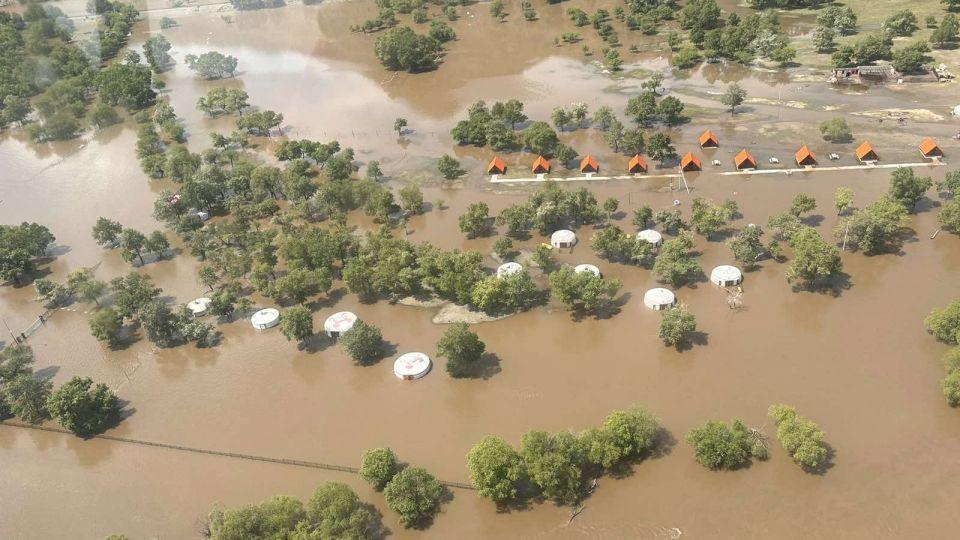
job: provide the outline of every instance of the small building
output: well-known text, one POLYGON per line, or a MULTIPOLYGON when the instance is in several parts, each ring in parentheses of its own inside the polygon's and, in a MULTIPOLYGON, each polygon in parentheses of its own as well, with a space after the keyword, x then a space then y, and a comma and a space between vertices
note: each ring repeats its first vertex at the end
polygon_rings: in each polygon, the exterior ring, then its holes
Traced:
POLYGON ((500 175, 505 174, 506 170, 506 166, 502 159, 495 155, 489 163, 487 169, 487 173, 493 175, 500 175))
POLYGON ((869 82, 882 83, 897 79, 898 73, 890 66, 856 66, 858 67, 838 68, 834 69, 830 81, 835 84, 860 84, 869 82))
POLYGON ((588 272, 598 277, 602 278, 602 274, 597 266, 590 264, 580 264, 574 267, 574 273, 581 273, 588 272))
POLYGON ((865 140, 856 150, 855 153, 858 160, 862 163, 874 163, 880 159, 869 141, 865 140))
POLYGON ((584 174, 593 173, 599 172, 599 165, 595 158, 590 155, 586 155, 580 162, 580 172, 584 174))
POLYGON ((331 315, 324 321, 324 331, 328 337, 336 339, 342 334, 352 329, 358 319, 357 315, 348 311, 341 311, 331 315))
POLYGON ((502 278, 523 272, 523 267, 521 264, 514 262, 506 262, 498 267, 496 271, 496 278, 502 278))
POLYGON ((795 160, 798 166, 803 167, 810 167, 815 166, 817 162, 813 153, 809 149, 807 145, 805 145, 795 153, 795 160))
POLYGON ((753 170, 757 168, 757 164, 756 160, 746 149, 742 149, 734 158, 735 166, 737 170, 753 170))
POLYGON ((639 174, 646 173, 648 169, 647 163, 643 157, 639 154, 635 154, 630 160, 628 164, 628 172, 632 174, 639 174))
POLYGON ((277 309, 271 308, 266 308, 256 312, 252 315, 250 320, 253 327, 261 330, 271 328, 277 326, 280 321, 280 313, 277 309))
POLYGON ((548 161, 542 156, 538 156, 534 162, 532 168, 532 172, 535 174, 545 174, 550 172, 550 165, 548 161))
POLYGON ((928 137, 923 140, 919 146, 920 153, 925 158, 929 159, 942 158, 943 156, 943 152, 934 139, 928 137))
POLYGON ((662 234, 657 231, 650 229, 646 229, 638 232, 636 236, 637 240, 643 240, 658 247, 662 244, 663 240, 662 234))
POLYGON ((713 269, 710 276, 710 281, 719 286, 725 287, 737 285, 742 282, 742 272, 736 267, 729 265, 720 265, 713 269))
POLYGON ((426 354, 419 352, 410 352, 402 355, 395 360, 394 367, 394 372, 397 377, 403 380, 413 380, 418 379, 426 375, 430 370, 432 366, 432 362, 426 354))
POLYGON ((680 165, 681 170, 685 172, 700 171, 702 170, 702 165, 700 160, 689 151, 681 160, 680 165))
POLYGON ((676 305, 676 298, 673 292, 664 288, 654 288, 647 291, 644 295, 643 301, 645 306, 653 310, 664 310, 676 305))
POLYGON ((206 315, 212 303, 212 299, 205 297, 201 297, 191 301, 186 305, 187 309, 191 312, 194 317, 198 317, 206 315))
POLYGON ((576 234, 572 231, 564 229, 554 232, 551 236, 551 245, 555 248, 572 248, 577 241, 576 234))
POLYGON ((717 137, 712 131, 708 130, 700 135, 699 140, 700 147, 704 149, 709 148, 719 148, 719 143, 717 137))

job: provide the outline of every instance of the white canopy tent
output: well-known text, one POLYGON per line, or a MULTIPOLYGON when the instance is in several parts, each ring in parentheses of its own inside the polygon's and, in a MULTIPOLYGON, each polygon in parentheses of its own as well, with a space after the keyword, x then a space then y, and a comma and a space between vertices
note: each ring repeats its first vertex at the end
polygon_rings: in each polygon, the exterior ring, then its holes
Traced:
POLYGON ((676 298, 673 292, 664 288, 654 288, 647 291, 644 295, 643 301, 645 306, 654 310, 663 310, 672 307, 676 302, 676 298))
POLYGON ((662 244, 663 240, 662 234, 657 231, 650 229, 645 229, 637 233, 637 239, 643 240, 658 247, 662 244))
POLYGON ((710 280, 717 285, 726 287, 740 284, 742 281, 742 272, 736 267, 729 265, 721 265, 714 268, 711 273, 710 280))
POLYGON ((574 267, 575 273, 589 272, 593 274, 598 277, 603 277, 598 267, 594 265, 590 264, 580 264, 574 267))
POLYGON ((496 278, 502 278, 523 272, 523 266, 518 263, 514 262, 506 262, 498 267, 496 271, 496 278))
POLYGON ((574 246, 577 241, 575 233, 569 230, 562 229, 555 232, 551 235, 551 245, 555 248, 570 248, 574 246))
POLYGON ((431 360, 426 354, 419 352, 412 352, 404 354, 397 358, 394 364, 394 372, 397 377, 403 380, 411 380, 418 379, 426 375, 430 371, 432 364, 431 360))
POLYGON ((256 312, 252 315, 250 320, 253 327, 261 330, 271 328, 279 324, 280 318, 280 313, 277 309, 271 308, 266 308, 256 312))
POLYGON ((338 338, 342 333, 352 329, 358 318, 354 313, 347 311, 342 311, 333 314, 326 319, 324 323, 324 329, 327 336, 333 338, 338 338))
POLYGON ((191 312, 194 317, 198 317, 206 315, 212 302, 211 298, 201 297, 191 301, 186 305, 187 309, 191 312))

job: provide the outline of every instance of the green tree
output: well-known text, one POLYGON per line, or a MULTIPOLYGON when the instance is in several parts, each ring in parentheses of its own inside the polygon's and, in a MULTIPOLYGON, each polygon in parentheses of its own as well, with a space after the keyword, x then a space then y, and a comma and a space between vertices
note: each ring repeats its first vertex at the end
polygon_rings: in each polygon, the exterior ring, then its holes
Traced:
POLYGON ((138 319, 148 339, 156 345, 162 347, 169 346, 174 340, 178 331, 176 318, 168 306, 159 300, 153 300, 139 308, 138 319))
POLYGON ((469 205, 465 214, 461 215, 458 221, 460 230, 470 238, 480 236, 486 232, 489 228, 489 208, 487 204, 483 202, 473 203, 469 205))
POLYGON ((765 459, 767 455, 765 448, 762 444, 740 420, 734 420, 731 425, 718 421, 708 421, 700 427, 690 431, 685 439, 694 448, 697 461, 711 470, 728 469, 736 469, 742 467, 753 457, 759 459, 765 459))
POLYGON ((326 482, 317 489, 307 504, 305 520, 299 522, 296 530, 290 538, 306 538, 322 540, 377 538, 382 525, 377 516, 362 503, 354 491, 342 482, 326 482))
POLYGON ((144 56, 151 69, 156 73, 160 73, 164 71, 173 63, 173 58, 168 54, 172 47, 171 43, 161 34, 157 34, 148 37, 143 45, 144 56))
POLYGON ((417 35, 411 28, 404 26, 389 29, 386 33, 376 39, 374 51, 376 56, 387 69, 397 71, 419 72, 427 71, 436 67, 442 47, 441 43, 432 37, 428 36, 417 35))
POLYGON ((437 344, 438 355, 447 358, 446 370, 452 377, 463 377, 469 375, 485 351, 485 345, 474 332, 470 330, 466 323, 455 323, 448 327, 437 344))
POLYGON ((854 195, 853 190, 848 187, 842 186, 837 188, 835 195, 835 207, 838 215, 842 215, 844 211, 852 206, 854 195))
POLYGON ((309 309, 301 305, 297 305, 285 310, 281 321, 281 329, 284 336, 289 340, 294 340, 303 342, 312 336, 314 331, 313 324, 313 316, 309 309))
POLYGON ((813 211, 817 206, 815 197, 805 194, 797 194, 793 199, 789 211, 790 213, 799 218, 803 215, 813 211))
POLYGON ((112 307, 107 307, 98 310, 90 317, 90 330, 92 335, 99 341, 106 341, 112 346, 116 345, 119 339, 119 333, 122 327, 122 318, 112 307))
POLYGON ((606 280, 589 272, 576 272, 569 266, 565 265, 558 270, 551 273, 549 277, 551 292, 557 299, 571 309, 595 312, 608 303, 616 296, 622 286, 620 280, 606 280))
POLYGON ((395 453, 389 448, 377 448, 364 452, 362 458, 359 473, 362 478, 377 490, 381 492, 400 470, 401 466, 395 453))
POLYGON ((6 400, 13 415, 30 424, 39 424, 48 419, 50 415, 47 406, 47 402, 52 391, 52 382, 47 379, 37 377, 33 375, 20 375, 5 385, 4 391, 6 400))
POLYGON ((120 116, 114 108, 104 103, 98 103, 91 111, 89 116, 91 124, 98 129, 102 129, 111 125, 118 124, 121 120, 120 116))
POLYGON ((784 448, 797 464, 806 469, 815 469, 825 463, 829 452, 826 444, 823 440, 824 434, 817 424, 798 414, 794 408, 783 404, 769 406, 768 413, 777 425, 777 436, 784 448))
POLYGON ((888 193, 891 198, 911 210, 915 209, 917 203, 925 194, 933 184, 931 177, 918 177, 912 168, 896 168, 891 175, 890 185, 888 193))
POLYGON ((837 224, 834 230, 834 237, 854 249, 859 249, 867 253, 874 253, 887 249, 895 249, 900 247, 902 229, 908 221, 906 209, 898 202, 888 197, 883 197, 861 210, 855 211, 850 217, 841 219, 837 224))
POLYGON ((481 496, 488 498, 499 504, 503 504, 513 500, 517 497, 519 484, 524 475, 524 465, 518 452, 502 439, 497 437, 487 436, 471 449, 467 455, 467 459, 471 482, 481 496))
POLYGON ((416 467, 408 467, 399 472, 389 481, 384 490, 387 507, 400 515, 400 523, 407 527, 412 527, 430 517, 438 511, 443 490, 442 485, 428 472, 424 469, 416 467))
POLYGON ((112 106, 121 106, 129 110, 142 109, 152 104, 156 96, 151 84, 152 76, 149 68, 137 63, 113 63, 102 69, 96 76, 96 82, 101 100, 105 103, 112 106))
POLYGON ((92 436, 112 427, 121 420, 121 407, 119 399, 107 386, 101 383, 94 386, 92 380, 88 378, 74 377, 51 394, 47 404, 50 414, 66 429, 82 437, 92 436))
POLYGON ((957 344, 960 339, 960 300, 955 300, 944 308, 934 308, 924 320, 924 327, 939 340, 951 344, 957 344))
POLYGON ((890 15, 883 24, 882 28, 896 36, 911 36, 918 28, 918 20, 915 14, 909 10, 900 10, 890 15))
POLYGON ((531 431, 522 436, 520 453, 530 478, 546 498, 551 499, 560 504, 573 504, 580 500, 583 492, 583 469, 586 462, 586 453, 583 442, 569 432, 561 432, 554 435, 541 431, 531 431))
POLYGON ((839 251, 836 247, 827 243, 813 227, 802 226, 791 238, 791 243, 794 249, 794 260, 788 268, 786 276, 788 282, 799 281, 802 285, 809 286, 815 285, 818 281, 839 275, 843 270, 843 266, 839 251))
POLYGON ((368 364, 374 362, 382 356, 383 352, 383 346, 382 335, 379 329, 373 326, 358 320, 351 329, 341 334, 339 341, 341 345, 354 361, 360 364, 368 364))
POLYGON ((938 220, 943 228, 955 233, 960 233, 960 199, 953 199, 943 205, 941 209, 938 213, 938 220))
POLYGON ((696 330, 696 321, 694 316, 683 304, 674 308, 666 310, 662 313, 659 325, 658 337, 663 340, 666 345, 679 348, 686 342, 690 334, 696 330))
POLYGON ((522 133, 523 145, 535 153, 548 156, 553 154, 559 142, 556 132, 545 122, 536 121, 531 123, 522 133))
POLYGON ((454 179, 462 175, 464 172, 461 168, 458 160, 446 154, 444 154, 438 161, 438 169, 444 178, 450 180, 454 179))
POLYGON ((763 233, 762 228, 751 224, 740 230, 727 244, 736 261, 740 263, 747 269, 755 268, 760 260, 770 255, 769 250, 763 244, 761 240, 763 233))
POLYGON ((292 538, 297 525, 303 521, 306 515, 302 504, 299 500, 285 496, 275 496, 255 505, 224 511, 213 511, 207 519, 208 536, 212 540, 236 540, 250 538, 260 538, 269 539, 292 538))
POLYGON ((694 259, 693 250, 693 239, 691 234, 685 232, 675 238, 665 241, 662 246, 660 254, 656 259, 653 268, 653 273, 659 281, 678 286, 693 280, 702 273, 702 269, 694 259))
POLYGON ((657 161, 662 162, 669 158, 676 156, 676 152, 669 135, 659 131, 652 134, 649 138, 647 144, 647 149, 651 157, 657 161))
POLYGON ((131 272, 127 276, 115 278, 109 283, 113 294, 113 307, 123 318, 130 318, 139 313, 141 307, 158 297, 162 289, 154 287, 149 276, 131 272))
POLYGON ((707 238, 724 229, 728 224, 738 213, 737 205, 733 200, 729 199, 718 205, 709 200, 706 200, 698 197, 693 199, 691 207, 691 214, 690 223, 694 231, 698 232, 707 238))
POLYGON ((238 65, 238 59, 229 55, 225 55, 217 51, 211 51, 197 55, 189 54, 185 56, 185 62, 188 68, 199 76, 208 80, 219 79, 229 76, 233 77, 238 65))
POLYGON ((395 121, 393 126, 393 130, 397 132, 398 136, 402 136, 404 129, 408 126, 408 122, 405 118, 399 117, 395 119, 395 121))
POLYGON ((120 239, 121 256, 125 261, 130 262, 135 258, 139 259, 141 265, 144 265, 143 253, 147 239, 145 235, 133 229, 123 229, 120 239))
POLYGON ((828 141, 838 143, 849 142, 853 140, 853 136, 849 128, 845 119, 841 117, 837 117, 826 121, 820 124, 819 129, 824 139, 828 141))

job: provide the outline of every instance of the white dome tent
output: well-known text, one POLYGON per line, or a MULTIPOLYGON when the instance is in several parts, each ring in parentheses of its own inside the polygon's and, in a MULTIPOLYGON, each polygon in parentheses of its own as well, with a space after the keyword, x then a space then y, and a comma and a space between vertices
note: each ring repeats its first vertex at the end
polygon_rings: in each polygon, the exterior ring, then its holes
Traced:
POLYGON ((198 317, 206 315, 212 302, 211 298, 201 297, 191 301, 186 305, 187 309, 191 312, 194 317, 198 317))
POLYGON ((271 308, 266 308, 256 312, 252 315, 250 320, 253 327, 261 330, 271 328, 279 324, 280 318, 280 313, 277 309, 271 308))
POLYGON ((580 264, 574 267, 574 272, 579 273, 588 272, 593 274, 598 277, 603 277, 598 267, 594 265, 590 264, 580 264))
POLYGON ((643 240, 658 247, 662 244, 663 240, 662 234, 657 231, 650 229, 644 229, 646 230, 639 231, 636 236, 638 240, 643 240))
POLYGON ((742 272, 736 267, 729 265, 720 265, 713 269, 710 276, 710 281, 719 286, 723 287, 737 285, 742 282, 742 272))
POLYGON ((431 360, 426 354, 419 352, 412 352, 404 354, 397 358, 394 364, 394 372, 397 377, 403 380, 411 380, 418 379, 426 375, 430 371, 432 364, 431 360))
POLYGON ((336 339, 343 333, 353 328, 354 325, 358 319, 354 313, 347 311, 342 311, 333 314, 326 319, 324 323, 324 329, 327 336, 336 339))
POLYGON ((664 288, 654 288, 647 291, 644 295, 643 301, 645 306, 654 310, 666 310, 676 304, 676 298, 673 292, 664 288))
POLYGON ((496 271, 496 278, 502 278, 523 272, 523 267, 521 264, 514 262, 506 262, 498 267, 496 271))
POLYGON ((571 248, 576 244, 577 240, 576 236, 574 232, 566 229, 562 229, 554 232, 551 236, 551 245, 555 248, 571 248))

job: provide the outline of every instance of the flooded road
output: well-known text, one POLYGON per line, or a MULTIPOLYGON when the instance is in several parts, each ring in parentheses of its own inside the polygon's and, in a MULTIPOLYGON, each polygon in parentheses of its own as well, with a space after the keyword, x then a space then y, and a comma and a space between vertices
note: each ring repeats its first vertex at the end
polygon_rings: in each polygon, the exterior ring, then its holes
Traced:
MULTIPOLYGON (((224 341, 219 347, 156 349, 146 339, 112 352, 90 337, 82 303, 60 311, 31 340, 39 362, 59 383, 80 374, 108 383, 129 405, 131 414, 111 435, 218 450, 356 466, 363 450, 383 445, 446 480, 468 481, 464 455, 481 437, 493 433, 515 444, 528 429, 583 430, 613 410, 639 404, 657 415, 676 441, 664 456, 641 463, 624 479, 604 477, 581 515, 568 526, 569 509, 545 504, 506 514, 472 492, 458 491, 427 531, 403 530, 378 494, 350 475, 176 452, 0 426, 0 457, 7 471, 0 482, 0 537, 96 538, 122 532, 133 538, 195 538, 209 509, 253 503, 276 493, 306 497, 324 480, 346 481, 381 511, 396 538, 830 538, 948 537, 957 527, 960 422, 939 391, 941 346, 922 330, 925 313, 960 295, 960 238, 942 233, 934 240, 936 202, 922 202, 901 255, 843 254, 850 287, 833 296, 790 289, 784 278, 785 265, 769 261, 745 276, 742 311, 729 310, 724 291, 706 282, 676 291, 697 318, 702 342, 681 354, 657 340, 658 315, 642 307, 641 294, 655 283, 648 270, 599 261, 589 248, 590 228, 579 229, 580 242, 561 262, 598 264, 606 276, 623 279, 624 305, 610 318, 577 320, 556 304, 474 328, 495 358, 489 379, 451 380, 438 362, 433 372, 414 383, 401 383, 392 374, 392 357, 368 367, 354 366, 340 348, 318 338, 314 352, 299 351, 276 330, 257 332, 243 319, 219 326, 224 341), (771 459, 738 472, 709 472, 696 463, 683 435, 706 420, 739 418, 775 437, 765 409, 773 402, 787 402, 821 425, 836 454, 825 475, 804 474, 772 439, 771 459)), ((225 83, 244 86, 254 104, 284 112, 289 136, 338 140, 357 149, 359 160, 381 159, 394 179, 429 179, 424 198, 444 205, 410 221, 410 240, 489 253, 495 238, 464 239, 455 223, 470 202, 485 201, 494 213, 525 198, 530 188, 490 187, 477 172, 490 151, 456 148, 471 173, 453 188, 436 187, 433 157, 453 150, 448 130, 473 100, 520 97, 532 118, 544 119, 552 107, 580 100, 621 110, 636 81, 613 81, 571 55, 555 54, 549 39, 498 53, 504 63, 496 74, 468 62, 471 32, 486 32, 486 7, 452 25, 462 35, 439 71, 392 84, 371 60, 372 36, 347 35, 343 29, 371 11, 353 3, 233 14, 230 26, 217 15, 186 16, 169 36, 176 56, 212 48, 240 57, 240 75, 225 83), (400 142, 390 129, 394 117, 407 117, 414 132, 400 142)), ((104 260, 96 275, 105 280, 129 270, 118 254, 95 246, 88 231, 100 214, 146 231, 161 227, 150 217, 154 197, 167 184, 147 180, 136 163, 132 122, 79 141, 38 148, 6 133, 0 141, 0 222, 39 221, 58 237, 51 277, 104 260)), ((736 199, 744 216, 736 224, 765 223, 768 216, 786 209, 796 192, 814 195, 820 205, 812 222, 827 237, 835 224, 832 193, 842 184, 853 188, 860 208, 886 191, 889 171, 849 171, 731 178, 707 172, 689 179, 694 196, 736 199)), ((751 143, 755 154, 788 157, 805 135, 816 153, 831 148, 813 139, 807 111, 758 103, 719 124, 694 121, 673 132, 686 147, 707 126, 718 131, 723 156, 751 143)), ((316 327, 333 311, 348 309, 380 328, 398 353, 419 350, 432 355, 444 327, 432 324, 433 310, 383 303, 363 304, 337 284, 315 315, 316 327)), ((232 129, 231 121, 205 119, 192 105, 214 82, 197 81, 180 63, 166 78, 173 106, 186 122, 193 150, 209 145, 206 131, 232 129)), ((662 189, 663 182, 641 180, 589 184, 599 200, 615 195, 627 216, 644 202, 659 211, 678 198, 688 214, 690 196, 662 189)), ((918 131, 953 129, 947 122, 888 126, 849 117, 856 135, 875 134, 884 159, 914 158, 918 131)), ((178 303, 201 295, 194 258, 184 254, 142 267, 178 303)), ((41 310, 30 288, 1 287, 0 312, 13 327, 26 326, 41 310)), ((883 89, 868 93, 869 105, 818 85, 808 92, 817 107, 834 101, 854 112, 892 103, 883 89)), ((596 151, 603 164, 616 162, 593 129, 567 135, 581 152, 596 151)), ((696 238, 703 269, 730 262, 728 247, 696 238)), ((773 99, 784 89, 758 78, 749 85, 751 96, 773 99)), ((694 77, 666 85, 709 88, 709 65, 694 77)), ((548 33, 546 6, 532 31, 548 33)), ((949 160, 960 148, 941 140, 949 160)), ((921 172, 943 178, 946 167, 921 172)), ((536 236, 518 247, 530 247, 544 239, 536 236)), ((510 154, 511 165, 529 157, 510 154)), ((628 216, 617 222, 631 231, 628 216)))

